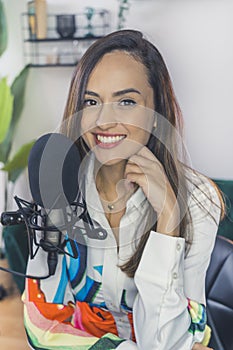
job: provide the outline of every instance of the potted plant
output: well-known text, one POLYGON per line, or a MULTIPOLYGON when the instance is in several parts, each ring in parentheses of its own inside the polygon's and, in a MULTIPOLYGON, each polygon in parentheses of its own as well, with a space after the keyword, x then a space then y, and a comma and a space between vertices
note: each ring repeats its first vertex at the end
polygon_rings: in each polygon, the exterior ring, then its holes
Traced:
MULTIPOLYGON (((23 145, 12 156, 12 148, 18 123, 23 109, 26 83, 29 71, 29 67, 27 65, 14 80, 11 86, 8 83, 6 77, 0 78, 0 172, 4 175, 3 188, 1 188, 1 193, 4 198, 4 205, 3 210, 6 211, 11 209, 9 205, 9 190, 12 190, 19 176, 27 165, 27 161, 29 153, 35 141, 31 141, 23 145)), ((0 56, 2 55, 7 45, 7 28, 3 5, 1 0, 0 1, 0 56)), ((4 250, 2 237, 4 236, 4 231, 7 228, 3 228, 2 235, 0 231, 0 259, 3 260, 8 252, 4 250)))
POLYGON ((12 157, 12 148, 16 130, 24 105, 24 97, 27 78, 30 67, 26 66, 15 79, 11 86, 8 85, 6 76, 0 79, 0 152, 0 161, 2 164, 1 171, 4 171, 5 175, 4 194, 4 211, 8 209, 9 195, 9 187, 14 185, 19 176, 27 165, 27 161, 29 153, 34 141, 31 141, 21 146, 12 157))

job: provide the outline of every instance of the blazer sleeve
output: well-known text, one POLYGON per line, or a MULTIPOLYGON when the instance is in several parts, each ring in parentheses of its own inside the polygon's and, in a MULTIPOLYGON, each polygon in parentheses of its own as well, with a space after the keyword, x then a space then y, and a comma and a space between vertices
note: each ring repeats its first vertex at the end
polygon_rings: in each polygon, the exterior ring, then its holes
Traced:
MULTIPOLYGON (((193 230, 193 242, 187 256, 185 256, 185 239, 178 237, 173 237, 152 231, 146 245, 138 268, 135 275, 135 282, 138 289, 138 294, 135 300, 133 308, 135 331, 138 349, 175 350, 185 350, 192 349, 194 342, 202 342, 206 322, 205 307, 205 278, 216 236, 220 215, 220 205, 217 193, 209 182, 196 188, 189 204, 189 208, 192 219, 188 228, 193 230), (214 204, 202 193, 208 191, 210 198, 217 203, 219 207, 214 204), (211 214, 207 214, 203 207, 211 214), (194 198, 198 198, 198 203, 194 198)), ((119 347, 123 350, 124 343, 119 347)))

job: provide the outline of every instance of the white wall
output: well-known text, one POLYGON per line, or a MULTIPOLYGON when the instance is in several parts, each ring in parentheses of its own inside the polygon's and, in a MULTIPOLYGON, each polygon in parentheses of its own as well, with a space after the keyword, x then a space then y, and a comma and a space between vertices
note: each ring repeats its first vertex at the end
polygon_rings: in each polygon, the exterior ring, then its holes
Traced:
MULTIPOLYGON (((193 166, 211 177, 233 179, 233 163, 231 159, 231 149, 233 149, 233 121, 231 117, 231 98, 233 82, 233 47, 232 43, 233 23, 233 2, 228 0, 131 0, 131 7, 127 22, 128 27, 142 30, 150 40, 154 42, 164 56, 173 80, 176 94, 182 108, 186 125, 186 138, 193 166)), ((35 68, 30 70, 26 93, 26 103, 15 141, 14 149, 25 142, 44 133, 55 130, 61 119, 66 99, 73 68, 35 68)), ((26 0, 4 0, 9 24, 9 48, 0 60, 0 75, 8 75, 10 81, 23 66, 22 47, 22 40, 20 26, 20 15, 26 8, 26 0)), ((80 11, 84 6, 94 6, 111 10, 113 29, 116 29, 117 19, 118 0, 85 0, 85 5, 79 5, 84 2, 73 0, 48 0, 48 11, 55 13, 80 11)), ((27 185, 24 177, 20 178, 17 188, 17 194, 25 193, 27 185)))
POLYGON ((232 159, 233 141, 232 97, 233 75, 233 47, 232 43, 233 23, 233 1, 229 0, 157 0, 155 1, 134 1, 135 6, 131 8, 130 17, 128 21, 129 26, 142 30, 158 47, 163 55, 171 73, 176 93, 183 112, 186 128, 186 139, 193 166, 204 173, 212 177, 233 179, 233 163, 232 159))

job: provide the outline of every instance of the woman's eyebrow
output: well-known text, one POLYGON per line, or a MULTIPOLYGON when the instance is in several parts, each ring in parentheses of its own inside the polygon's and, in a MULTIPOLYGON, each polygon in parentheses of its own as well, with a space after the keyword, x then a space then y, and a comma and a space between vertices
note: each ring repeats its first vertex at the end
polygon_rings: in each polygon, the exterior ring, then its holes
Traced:
POLYGON ((96 93, 92 91, 87 90, 86 89, 85 94, 97 97, 99 97, 99 94, 96 93))
POLYGON ((136 93, 141 95, 141 92, 133 88, 126 88, 128 89, 121 90, 114 93, 113 92, 113 97, 115 97, 123 95, 129 93, 136 93))
MULTIPOLYGON (((133 88, 126 88, 128 89, 124 89, 113 93, 112 96, 115 97, 121 96, 128 93, 136 93, 141 95, 141 92, 140 91, 133 88)), ((95 91, 86 90, 85 93, 86 94, 91 96, 100 97, 98 93, 94 92, 95 91)))

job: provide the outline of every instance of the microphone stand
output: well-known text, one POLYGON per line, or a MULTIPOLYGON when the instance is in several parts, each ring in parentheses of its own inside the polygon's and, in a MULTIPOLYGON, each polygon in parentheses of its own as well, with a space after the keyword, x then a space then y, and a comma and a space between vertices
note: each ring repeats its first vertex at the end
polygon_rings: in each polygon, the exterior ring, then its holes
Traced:
POLYGON ((62 241, 63 232, 76 233, 82 236, 87 235, 89 238, 102 240, 107 237, 107 231, 100 227, 95 228, 92 220, 87 210, 86 204, 80 193, 78 194, 77 200, 70 205, 71 210, 67 216, 64 214, 65 222, 64 226, 58 228, 52 225, 48 225, 48 216, 41 208, 40 210, 35 202, 31 203, 16 196, 14 198, 19 209, 15 212, 6 212, 1 214, 1 223, 4 225, 13 225, 20 224, 24 222, 26 226, 28 238, 29 255, 30 259, 34 259, 40 247, 41 248, 48 253, 48 275, 44 276, 36 276, 23 274, 6 268, 0 268, 1 270, 12 273, 16 275, 34 279, 45 279, 55 274, 58 258, 58 254, 65 254, 76 259, 78 258, 78 246, 74 239, 67 238, 67 233, 62 241), (83 220, 85 232, 83 233, 79 227, 78 229, 75 225, 79 220, 83 220), (71 253, 64 249, 69 242, 71 249, 71 253), (42 233, 39 242, 37 238, 37 231, 42 233), (56 241, 54 245, 53 238, 53 233, 56 233, 56 241), (78 214, 78 208, 81 208, 81 214, 78 214), (32 247, 36 247, 35 251, 32 247), (38 223, 39 220, 41 224, 38 223))

